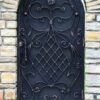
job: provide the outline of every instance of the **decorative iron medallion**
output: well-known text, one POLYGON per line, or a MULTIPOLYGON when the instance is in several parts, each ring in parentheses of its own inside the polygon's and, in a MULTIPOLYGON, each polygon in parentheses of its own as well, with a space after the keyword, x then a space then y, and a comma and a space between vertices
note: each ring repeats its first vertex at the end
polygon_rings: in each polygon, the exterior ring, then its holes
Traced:
POLYGON ((18 14, 18 100, 84 100, 83 91, 84 93, 84 9, 82 4, 80 0, 21 0, 19 5, 18 14))

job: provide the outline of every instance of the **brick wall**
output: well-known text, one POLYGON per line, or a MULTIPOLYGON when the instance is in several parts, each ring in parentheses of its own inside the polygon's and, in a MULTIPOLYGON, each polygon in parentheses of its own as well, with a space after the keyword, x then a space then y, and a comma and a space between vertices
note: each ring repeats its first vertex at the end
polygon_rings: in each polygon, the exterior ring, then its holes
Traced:
POLYGON ((18 0, 0 0, 0 100, 15 100, 16 96, 16 68, 17 70, 16 61, 16 34, 17 34, 16 31, 17 24, 16 19, 16 13, 18 2, 18 0))
POLYGON ((87 6, 88 10, 87 8, 86 19, 86 100, 100 100, 100 0, 87 0, 87 6))
MULTIPOLYGON (((16 12, 18 4, 18 0, 0 0, 0 100, 15 100, 16 98, 16 68, 17 70, 16 61, 16 39, 17 41, 16 34, 17 34, 16 31, 17 24, 16 19, 16 12)), ((87 5, 88 9, 86 15, 86 96, 85 100, 99 100, 100 98, 100 0, 87 0, 87 5)))

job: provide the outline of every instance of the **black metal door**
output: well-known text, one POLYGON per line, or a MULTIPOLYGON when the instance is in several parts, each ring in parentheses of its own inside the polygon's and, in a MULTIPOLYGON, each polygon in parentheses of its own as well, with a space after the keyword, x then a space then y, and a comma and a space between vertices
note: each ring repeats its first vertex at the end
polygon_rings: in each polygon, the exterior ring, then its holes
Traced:
POLYGON ((18 93, 18 100, 83 100, 84 98, 83 94, 84 90, 84 9, 81 0, 21 0, 19 5, 18 14, 18 93))

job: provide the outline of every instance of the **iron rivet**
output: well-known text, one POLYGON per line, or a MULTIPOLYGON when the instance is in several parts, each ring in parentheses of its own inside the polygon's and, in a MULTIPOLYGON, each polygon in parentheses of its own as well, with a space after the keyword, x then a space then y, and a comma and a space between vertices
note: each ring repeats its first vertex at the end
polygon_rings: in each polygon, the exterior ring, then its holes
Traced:
POLYGON ((75 15, 78 16, 80 14, 77 12, 75 12, 75 15))
POLYGON ((79 35, 80 35, 79 31, 78 34, 79 35))
POLYGON ((71 5, 72 8, 74 8, 74 5, 71 5))
POLYGON ((70 92, 70 89, 67 89, 67 92, 70 92))
POLYGON ((33 61, 32 64, 33 65, 34 65, 33 61))
POLYGON ((24 15, 27 15, 29 13, 25 12, 24 11, 24 15))
POLYGON ((19 29, 23 32, 26 30, 23 28, 19 29))
POLYGON ((24 45, 23 44, 22 42, 19 42, 19 45, 20 47, 24 45))
POLYGON ((26 95, 23 95, 23 98, 26 98, 26 95))

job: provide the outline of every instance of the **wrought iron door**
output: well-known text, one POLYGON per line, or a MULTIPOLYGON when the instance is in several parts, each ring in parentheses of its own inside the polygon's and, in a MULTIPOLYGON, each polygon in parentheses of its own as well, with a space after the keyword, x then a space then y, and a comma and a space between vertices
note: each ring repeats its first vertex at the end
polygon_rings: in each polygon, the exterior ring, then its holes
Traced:
POLYGON ((20 0, 20 2, 18 10, 18 93, 18 100, 83 100, 84 98, 83 94, 84 90, 84 9, 81 0, 20 0))

